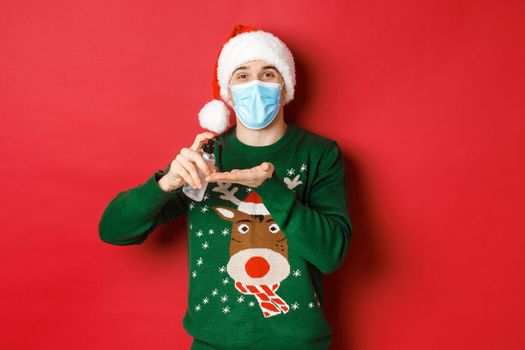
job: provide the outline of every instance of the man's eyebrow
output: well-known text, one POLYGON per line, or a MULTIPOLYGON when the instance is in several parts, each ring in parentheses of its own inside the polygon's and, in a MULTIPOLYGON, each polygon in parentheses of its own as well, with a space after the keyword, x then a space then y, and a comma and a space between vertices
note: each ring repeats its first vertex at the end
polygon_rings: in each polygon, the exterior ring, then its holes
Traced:
MULTIPOLYGON (((278 72, 277 68, 275 66, 271 65, 265 65, 267 66, 263 66, 262 69, 272 69, 278 72)), ((248 70, 251 68, 247 66, 241 66, 234 70, 234 72, 232 74, 236 72, 238 70, 248 70)))
POLYGON ((241 66, 237 68, 237 69, 236 68, 232 74, 236 72, 238 70, 247 69, 249 69, 249 67, 245 66, 241 66))
POLYGON ((272 69, 278 71, 276 67, 271 65, 268 65, 266 66, 261 67, 264 69, 272 69))

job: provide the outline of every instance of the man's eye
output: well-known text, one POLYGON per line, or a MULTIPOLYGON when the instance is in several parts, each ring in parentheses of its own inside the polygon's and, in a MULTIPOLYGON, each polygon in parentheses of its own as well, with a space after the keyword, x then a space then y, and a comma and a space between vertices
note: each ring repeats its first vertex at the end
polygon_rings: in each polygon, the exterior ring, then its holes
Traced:
POLYGON ((264 74, 266 75, 264 76, 269 77, 274 77, 274 74, 269 72, 268 72, 264 74))
POLYGON ((239 79, 243 79, 247 76, 244 74, 239 75, 237 78, 239 79))

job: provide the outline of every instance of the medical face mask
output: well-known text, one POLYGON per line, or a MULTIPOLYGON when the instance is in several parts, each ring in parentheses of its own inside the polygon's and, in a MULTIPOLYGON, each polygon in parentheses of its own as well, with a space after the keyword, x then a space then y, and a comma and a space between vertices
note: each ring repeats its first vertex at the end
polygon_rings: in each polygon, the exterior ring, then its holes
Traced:
POLYGON ((265 82, 258 80, 253 80, 247 83, 230 86, 233 100, 235 102, 233 108, 242 124, 248 128, 253 129, 260 129, 269 125, 275 118, 280 108, 280 103, 281 89, 284 84, 265 82))

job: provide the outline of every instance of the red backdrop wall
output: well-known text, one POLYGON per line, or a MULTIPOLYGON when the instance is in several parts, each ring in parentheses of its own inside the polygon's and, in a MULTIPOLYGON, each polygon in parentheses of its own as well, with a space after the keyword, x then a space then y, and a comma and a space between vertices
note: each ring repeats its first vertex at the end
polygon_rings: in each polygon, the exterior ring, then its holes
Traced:
POLYGON ((285 110, 285 119, 338 141, 344 151, 350 186, 351 216, 355 229, 345 266, 325 278, 327 288, 326 313, 335 330, 333 349, 525 349, 523 326, 525 284, 523 155, 524 148, 525 9, 521 1, 263 1, 196 2, 192 1, 2 1, 0 5, 0 85, 2 210, 0 328, 2 349, 187 349, 191 341, 181 324, 186 306, 187 272, 185 218, 158 228, 142 246, 115 247, 99 241, 97 226, 103 210, 116 193, 144 182, 156 169, 161 169, 200 132, 196 114, 211 97, 211 79, 214 61, 225 37, 235 24, 253 24, 281 36, 295 54, 298 70, 297 98, 285 110))

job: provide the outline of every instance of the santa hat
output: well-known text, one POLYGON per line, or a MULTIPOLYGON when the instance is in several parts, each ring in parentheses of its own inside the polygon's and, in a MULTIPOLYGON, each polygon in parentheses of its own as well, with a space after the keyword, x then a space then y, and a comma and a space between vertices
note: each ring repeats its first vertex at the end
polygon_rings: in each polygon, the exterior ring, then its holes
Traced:
POLYGON ((246 198, 245 200, 241 202, 238 206, 238 210, 247 214, 254 215, 269 215, 269 213, 258 194, 253 190, 246 198))
POLYGON ((290 50, 281 40, 271 33, 260 30, 253 26, 237 25, 226 39, 215 63, 214 74, 212 82, 213 94, 213 100, 205 104, 198 114, 201 127, 219 133, 223 132, 229 126, 229 117, 230 111, 228 106, 233 107, 232 102, 228 100, 228 86, 231 77, 236 68, 249 61, 258 60, 274 65, 283 77, 286 90, 286 94, 284 98, 284 105, 294 99, 294 89, 296 81, 294 59, 290 50))

